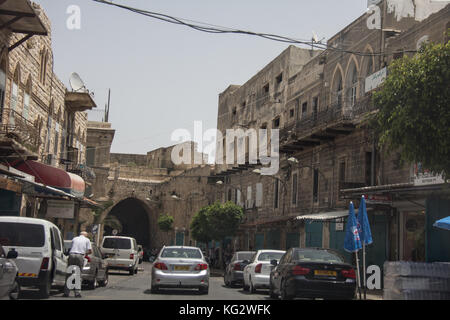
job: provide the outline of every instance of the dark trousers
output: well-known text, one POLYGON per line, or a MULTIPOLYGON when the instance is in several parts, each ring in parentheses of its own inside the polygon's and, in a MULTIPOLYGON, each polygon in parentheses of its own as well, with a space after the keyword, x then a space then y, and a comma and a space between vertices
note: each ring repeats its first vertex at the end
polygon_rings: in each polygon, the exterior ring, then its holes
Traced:
MULTIPOLYGON (((80 273, 80 278, 83 267, 84 263, 84 255, 78 254, 70 254, 69 256, 68 263, 68 267, 74 265, 79 267, 80 273)), ((70 290, 67 286, 67 279, 73 274, 72 273, 68 274, 67 274, 64 288, 64 292, 65 296, 70 294, 70 290)), ((74 290, 76 294, 80 294, 82 290, 76 289, 74 290)))

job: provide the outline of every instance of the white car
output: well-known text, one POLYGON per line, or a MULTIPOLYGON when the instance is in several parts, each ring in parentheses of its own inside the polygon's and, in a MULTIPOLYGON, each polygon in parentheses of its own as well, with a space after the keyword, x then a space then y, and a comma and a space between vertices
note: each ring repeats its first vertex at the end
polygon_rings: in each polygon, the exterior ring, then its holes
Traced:
POLYGON ((108 269, 113 270, 124 270, 128 271, 130 275, 137 274, 139 261, 138 246, 135 239, 131 237, 119 236, 105 236, 102 243, 101 250, 102 254, 107 258, 108 269))
POLYGON ((285 254, 285 251, 279 250, 273 250, 268 249, 264 250, 258 250, 254 256, 252 260, 244 269, 244 291, 250 290, 251 293, 255 293, 256 289, 265 288, 269 288, 270 284, 270 273, 273 267, 271 263, 272 260, 279 262, 280 258, 285 254))
POLYGON ((4 216, 0 218, 0 243, 6 252, 14 249, 19 254, 15 261, 18 268, 17 281, 21 287, 37 287, 42 298, 49 298, 51 287, 65 287, 67 263, 68 258, 64 254, 64 249, 63 242, 60 231, 57 226, 47 220, 32 218, 9 216, 4 216))

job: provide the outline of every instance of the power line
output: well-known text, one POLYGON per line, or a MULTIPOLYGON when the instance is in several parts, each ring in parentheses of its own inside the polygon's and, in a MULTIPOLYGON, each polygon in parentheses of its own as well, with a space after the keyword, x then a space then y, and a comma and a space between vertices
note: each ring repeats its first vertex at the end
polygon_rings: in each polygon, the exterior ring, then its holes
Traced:
MULTIPOLYGON (((255 32, 251 31, 219 26, 212 24, 174 17, 166 14, 149 11, 107 1, 103 0, 92 0, 92 1, 108 5, 117 7, 142 15, 169 23, 186 26, 195 30, 208 33, 217 34, 241 34, 255 36, 274 41, 285 43, 306 45, 312 48, 323 50, 335 51, 335 52, 352 54, 360 56, 375 56, 392 55, 396 52, 364 52, 348 50, 327 45, 320 41, 308 40, 302 40, 274 34, 255 32)), ((404 50, 403 53, 416 53, 418 50, 404 50)))

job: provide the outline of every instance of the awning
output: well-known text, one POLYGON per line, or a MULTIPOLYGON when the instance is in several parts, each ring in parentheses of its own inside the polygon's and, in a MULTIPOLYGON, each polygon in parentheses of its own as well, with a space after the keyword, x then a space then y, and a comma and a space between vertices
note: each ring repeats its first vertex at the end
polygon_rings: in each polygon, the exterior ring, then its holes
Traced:
POLYGON ((11 30, 12 32, 26 34, 23 38, 7 49, 10 51, 34 35, 47 35, 48 31, 39 17, 29 0, 4 0, 0 2, 0 30, 7 28, 11 30))
POLYGON ((35 178, 35 182, 45 185, 47 187, 52 187, 77 198, 83 198, 85 190, 85 181, 79 176, 58 168, 35 161, 29 160, 19 162, 14 165, 14 168, 34 176, 35 178))
POLYGON ((345 217, 347 217, 349 212, 348 210, 343 210, 341 211, 336 211, 319 213, 313 214, 301 215, 296 217, 295 220, 303 220, 322 221, 326 221, 333 220, 345 217))
POLYGON ((70 194, 55 188, 43 185, 43 184, 24 179, 18 178, 23 184, 22 193, 30 195, 37 197, 48 198, 57 198, 66 197, 70 199, 76 198, 70 194))

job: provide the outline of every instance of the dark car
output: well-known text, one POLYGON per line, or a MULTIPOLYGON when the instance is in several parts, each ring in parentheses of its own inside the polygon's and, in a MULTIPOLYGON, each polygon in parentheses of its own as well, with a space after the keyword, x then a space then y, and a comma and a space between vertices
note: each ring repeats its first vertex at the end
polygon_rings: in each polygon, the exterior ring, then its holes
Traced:
POLYGON ((275 260, 271 262, 275 267, 272 271, 270 277, 270 289, 269 294, 273 298, 291 299, 295 297, 308 298, 341 299, 343 300, 350 299, 354 299, 356 291, 356 280, 355 271, 352 265, 346 263, 342 255, 333 250, 321 248, 291 248, 283 255, 278 265, 275 260))
POLYGON ((238 284, 243 285, 243 273, 245 266, 247 266, 256 252, 254 251, 239 251, 235 252, 230 261, 226 267, 224 274, 224 282, 227 287, 233 286, 238 284))
MULTIPOLYGON (((92 252, 89 256, 85 256, 83 269, 81 271, 82 282, 87 285, 89 289, 94 289, 98 286, 105 287, 108 283, 108 277, 109 279, 107 261, 104 257, 100 250, 95 244, 91 242, 92 252)), ((70 250, 72 241, 68 240, 64 240, 64 246, 67 254, 70 250)))

